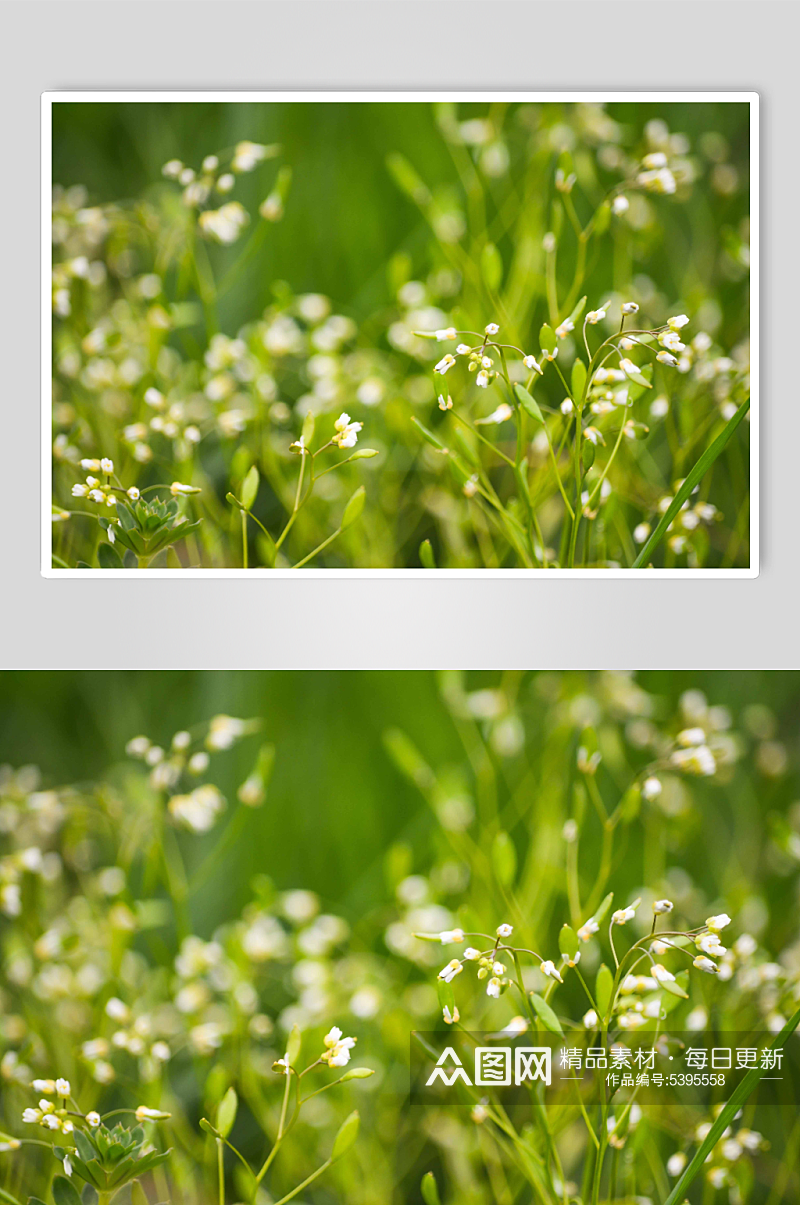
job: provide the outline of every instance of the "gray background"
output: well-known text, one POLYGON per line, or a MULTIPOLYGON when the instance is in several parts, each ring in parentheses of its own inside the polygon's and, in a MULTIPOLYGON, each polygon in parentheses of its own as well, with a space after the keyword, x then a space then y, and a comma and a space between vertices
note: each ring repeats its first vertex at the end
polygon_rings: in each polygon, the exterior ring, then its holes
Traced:
POLYGON ((4 2, 0 7, 6 52, 2 77, 2 288, 0 292, 3 410, 2 532, 3 620, 0 631, 0 668, 128 667, 263 668, 396 667, 797 667, 800 663, 797 616, 800 449, 798 215, 800 205, 797 48, 800 7, 795 3, 624 2, 475 3, 375 0, 278 3, 4 2), (318 580, 51 580, 39 575, 39 98, 44 89, 173 88, 736 89, 761 94, 761 576, 754 580, 318 580))

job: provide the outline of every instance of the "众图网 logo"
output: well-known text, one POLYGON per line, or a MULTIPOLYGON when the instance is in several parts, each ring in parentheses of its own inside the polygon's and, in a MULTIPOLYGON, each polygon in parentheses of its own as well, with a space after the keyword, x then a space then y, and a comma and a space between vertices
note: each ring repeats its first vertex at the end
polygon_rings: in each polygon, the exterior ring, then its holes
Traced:
POLYGON ((425 1085, 430 1086, 439 1081, 449 1088, 459 1081, 469 1086, 520 1086, 525 1083, 539 1080, 547 1086, 551 1085, 552 1062, 551 1049, 547 1047, 509 1047, 479 1047, 475 1048, 473 1078, 469 1074, 461 1059, 452 1046, 444 1049, 425 1085))

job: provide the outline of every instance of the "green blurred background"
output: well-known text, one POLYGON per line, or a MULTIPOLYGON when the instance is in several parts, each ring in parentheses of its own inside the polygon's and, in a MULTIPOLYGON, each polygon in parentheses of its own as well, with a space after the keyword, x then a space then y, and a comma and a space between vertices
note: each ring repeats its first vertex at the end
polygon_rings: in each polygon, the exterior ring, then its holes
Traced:
MULTIPOLYGON (((95 779, 124 758, 125 741, 141 732, 166 745, 174 732, 220 713, 263 719, 261 733, 213 759, 210 775, 232 804, 236 788, 251 768, 260 738, 275 742, 278 756, 266 806, 248 815, 244 835, 228 855, 201 902, 205 916, 196 916, 200 932, 249 900, 253 874, 268 873, 279 888, 302 887, 318 891, 328 906, 355 921, 385 896, 384 856, 393 842, 404 840, 414 849, 415 870, 425 873, 436 848, 439 825, 417 790, 398 771, 384 748, 383 735, 392 726, 406 732, 432 767, 465 766, 465 753, 455 723, 440 694, 441 678, 434 672, 27 671, 3 673, 0 695, 0 762, 40 766, 45 786, 95 779)), ((761 703, 774 713, 774 738, 786 744, 790 772, 777 778, 742 776, 730 785, 699 781, 691 789, 701 806, 678 825, 671 857, 700 883, 760 877, 770 862, 758 863, 769 843, 769 815, 782 811, 798 797, 797 760, 800 707, 800 672, 649 671, 636 674, 636 682, 656 695, 660 714, 672 716, 683 691, 701 689, 711 703, 729 706, 736 724, 744 708, 761 703)), ((522 784, 522 794, 535 814, 539 781, 546 808, 558 806, 559 787, 551 779, 553 762, 568 794, 573 764, 554 729, 554 684, 572 696, 597 690, 600 674, 580 672, 507 674, 476 672, 465 675, 468 690, 512 684, 527 737, 524 752, 501 776, 522 784)), ((613 886, 621 894, 638 886, 640 858, 621 858, 613 886)), ((224 824, 213 834, 191 840, 191 856, 199 861, 224 832, 224 824)))
MULTIPOLYGON (((270 302, 272 279, 286 279, 295 292, 316 291, 330 296, 335 306, 361 322, 392 299, 386 273, 387 260, 398 250, 408 251, 418 273, 428 272, 430 233, 416 206, 398 189, 385 165, 388 153, 404 154, 435 194, 460 193, 458 169, 437 126, 431 103, 397 103, 58 103, 53 106, 53 181, 59 185, 86 184, 91 203, 131 200, 162 186, 161 166, 173 157, 197 168, 205 155, 232 147, 240 139, 283 145, 283 160, 293 167, 292 186, 284 219, 223 311, 223 329, 231 334, 270 302)), ((727 228, 734 229, 749 212, 749 108, 741 103, 637 103, 608 104, 605 111, 622 126, 622 147, 639 145, 645 125, 654 118, 665 121, 671 131, 685 133, 700 163, 710 159, 698 146, 709 133, 723 136, 712 148, 737 168, 740 186, 730 195, 718 195, 703 184, 687 205, 659 204, 659 226, 640 248, 647 258, 646 270, 664 293, 680 296, 687 281, 707 280, 727 228)), ((570 105, 551 103, 535 107, 486 103, 458 105, 459 121, 491 115, 509 143, 528 148, 531 129, 543 134, 561 128, 570 105)), ((741 290, 716 276, 726 320, 723 342, 732 343, 747 331, 749 319, 741 304, 741 290)), ((272 164, 238 180, 235 196, 254 214, 277 169, 272 164)), ((497 181, 497 196, 505 193, 505 181, 497 181)), ((510 249, 500 246, 507 263, 510 249)), ((619 178, 609 173, 609 185, 619 178)))

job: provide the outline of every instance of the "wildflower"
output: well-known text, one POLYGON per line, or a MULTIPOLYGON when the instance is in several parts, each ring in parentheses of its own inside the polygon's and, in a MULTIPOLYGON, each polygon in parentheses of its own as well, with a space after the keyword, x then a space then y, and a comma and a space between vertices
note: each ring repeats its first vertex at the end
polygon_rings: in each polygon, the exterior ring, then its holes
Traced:
POLYGON ((693 959, 693 965, 698 969, 711 974, 715 973, 719 970, 715 963, 705 956, 700 955, 693 959))
POLYGON ((356 1037, 342 1037, 342 1031, 334 1025, 323 1040, 326 1050, 321 1056, 321 1061, 327 1062, 330 1067, 343 1067, 349 1062, 351 1049, 356 1045, 356 1037))
POLYGON ((543 355, 549 362, 553 362, 557 358, 558 354, 558 348, 556 347, 551 351, 543 349, 543 355))
POLYGON ((439 972, 438 977, 448 983, 450 983, 456 975, 460 973, 463 969, 462 963, 457 959, 453 959, 439 972))
POLYGON ((699 935, 695 940, 696 947, 704 954, 714 957, 721 957, 727 952, 726 948, 722 946, 716 933, 711 932, 706 934, 699 935))
POLYGON ((486 994, 490 997, 497 999, 501 993, 501 980, 496 977, 492 977, 487 984, 486 994))
POLYGON ((484 1104, 478 1103, 472 1108, 470 1115, 471 1119, 477 1124, 482 1124, 489 1116, 489 1110, 484 1104))
POLYGON ((137 1121, 156 1121, 169 1119, 172 1114, 142 1105, 141 1105, 136 1108, 135 1114, 137 1121))
POLYGON ((439 394, 437 399, 439 408, 444 411, 452 409, 453 403, 452 397, 448 394, 447 399, 441 394, 439 394))
POLYGON ((456 363, 455 357, 452 354, 448 353, 434 366, 433 372, 443 375, 456 363))
POLYGON ((94 1111, 90 1111, 86 1115, 84 1119, 89 1126, 94 1128, 101 1124, 101 1118, 98 1112, 94 1111))
POLYGON ((583 1015, 582 1022, 586 1029, 591 1030, 597 1027, 599 1023, 599 1018, 595 1009, 590 1009, 583 1015))
POLYGON ((543 974, 558 981, 558 982, 563 983, 563 979, 559 971, 552 960, 545 960, 540 965, 540 969, 543 974))
POLYGON ((671 194, 675 192, 677 187, 677 182, 673 173, 666 166, 659 169, 640 172, 636 178, 637 183, 646 190, 663 194, 671 194))
POLYGON ((640 370, 638 366, 628 358, 620 358, 620 367, 625 374, 638 374, 640 370))
POLYGON ((511 936, 513 928, 509 923, 504 923, 496 928, 496 934, 498 937, 505 938, 511 936))
POLYGON ((590 324, 594 325, 605 319, 610 302, 606 302, 598 310, 590 311, 587 314, 586 321, 590 324))
POLYGON ((711 931, 717 933, 727 926, 731 923, 731 919, 728 915, 723 913, 708 918, 705 923, 707 929, 711 931))
POLYGON ((665 351, 662 351, 657 354, 656 359, 661 363, 667 366, 675 367, 679 364, 677 358, 669 352, 665 351))
POLYGON ((57 1096, 67 1099, 71 1096, 71 1089, 69 1081, 62 1078, 56 1080, 55 1088, 57 1096))
POLYGON ((467 947, 463 953, 462 957, 466 960, 474 961, 480 958, 480 951, 473 947, 467 947))
POLYGON ((443 1008, 443 1018, 445 1022, 450 1025, 458 1022, 460 1018, 459 1009, 455 1005, 452 1014, 449 1008, 446 1004, 443 1008))
POLYGON ((104 473, 108 474, 112 474, 114 470, 113 460, 107 458, 103 458, 100 462, 100 468, 104 473))
MULTIPOLYGON (((646 800, 651 801, 659 797, 662 792, 662 784, 660 780, 653 776, 649 776, 644 782, 642 786, 642 792, 643 796, 646 800)), ((647 532, 644 537, 646 539, 649 532, 649 525, 645 524, 641 526, 647 527, 647 532)), ((636 538, 636 532, 634 532, 634 538, 636 538)))
POLYGON ((126 491, 127 497, 136 502, 140 497, 140 492, 138 488, 133 486, 126 491))
POLYGON ((637 313, 639 310, 639 306, 637 303, 630 301, 631 302, 626 302, 621 305, 621 311, 623 315, 629 315, 637 313))
POLYGON ((476 381, 476 385, 482 388, 486 388, 490 382, 490 377, 486 371, 482 370, 477 374, 476 381))
POLYGON ((470 353, 471 349, 468 344, 461 343, 456 346, 456 353, 460 355, 465 355, 470 353))
POLYGON ((615 911, 612 915, 612 924, 623 925, 634 918, 636 909, 640 901, 636 900, 633 905, 615 911))
POLYGON ((524 356, 523 363, 527 369, 531 370, 543 375, 543 371, 533 355, 524 356))
POLYGON ((572 413, 574 408, 572 400, 567 398, 562 401, 560 408, 561 412, 566 418, 572 413))
POLYGON ((172 179, 177 179, 183 170, 184 165, 179 159, 172 159, 163 165, 162 169, 162 174, 165 178, 172 179))
POLYGON ((244 140, 236 145, 233 160, 231 166, 234 172, 246 173, 253 170, 258 164, 269 155, 269 147, 244 140))
POLYGON ((598 932, 599 925, 596 919, 592 917, 583 924, 577 931, 577 935, 580 940, 584 942, 589 941, 592 935, 598 932))
POLYGON ((170 491, 173 496, 183 496, 200 493, 200 488, 174 481, 170 487, 170 491))
POLYGON ((659 983, 663 984, 669 982, 674 982, 675 976, 670 972, 662 964, 654 964, 652 968, 652 975, 657 981, 659 983))
POLYGON ((612 211, 615 215, 620 216, 629 210, 629 202, 626 196, 620 194, 614 198, 611 207, 612 211))
POLYGON ((681 770, 701 776, 713 776, 716 771, 716 762, 712 752, 705 744, 691 748, 674 750, 670 757, 671 763, 681 770))
POLYGON ((227 245, 235 242, 249 221, 249 216, 243 206, 238 202, 228 202, 218 210, 207 210, 199 215, 199 223, 203 232, 222 244, 227 245))
POLYGON ((439 938, 442 945, 449 944, 456 944, 464 942, 464 933, 462 929, 457 928, 452 930, 439 932, 439 938))
POLYGON ((495 976, 500 977, 504 975, 506 970, 505 965, 498 961, 495 961, 492 965, 492 971, 495 976))
POLYGON ((642 161, 644 167, 650 170, 654 170, 663 168, 667 166, 667 156, 662 152, 655 152, 645 156, 642 161))
POLYGON ((574 324, 571 319, 567 318, 557 327, 555 333, 558 338, 564 339, 568 333, 574 330, 574 324))
POLYGON ((35 1091, 45 1095, 55 1095, 56 1091, 56 1082, 51 1079, 36 1079, 32 1081, 31 1086, 35 1091))
POLYGON ((40 1124, 43 1115, 41 1110, 31 1107, 24 1109, 22 1116, 22 1121, 27 1124, 40 1124))
POLYGON ((334 423, 335 433, 331 439, 341 448, 347 448, 354 447, 357 441, 358 432, 362 430, 363 426, 362 422, 351 422, 350 416, 344 411, 334 423))
POLYGON ((452 327, 440 329, 434 332, 436 340, 439 341, 452 340, 456 338, 456 330, 452 327))
POLYGON ((497 334, 499 332, 499 328, 498 324, 494 323, 489 323, 485 328, 485 334, 492 336, 497 334))
POLYGON ((675 352, 680 352, 685 350, 685 346, 681 341, 678 333, 670 330, 661 332, 658 336, 658 341, 665 349, 675 352))
MULTIPOLYGON (((475 421, 480 425, 491 424, 500 424, 507 421, 513 416, 513 412, 510 406, 506 403, 502 403, 489 415, 475 421)), ((477 383, 480 384, 480 374, 479 375, 477 383)))
POLYGON ((671 912, 675 906, 669 899, 661 899, 653 902, 653 911, 657 914, 666 914, 671 912))

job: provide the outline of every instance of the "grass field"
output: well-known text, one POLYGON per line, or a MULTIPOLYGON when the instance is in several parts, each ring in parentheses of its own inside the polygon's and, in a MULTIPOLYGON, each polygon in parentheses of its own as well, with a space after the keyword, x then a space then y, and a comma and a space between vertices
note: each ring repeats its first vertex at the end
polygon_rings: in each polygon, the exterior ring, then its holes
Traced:
POLYGON ((749 213, 749 109, 744 103, 484 104, 368 103, 58 103, 53 106, 54 254, 54 566, 59 567, 352 568, 745 567, 749 565, 749 213))

